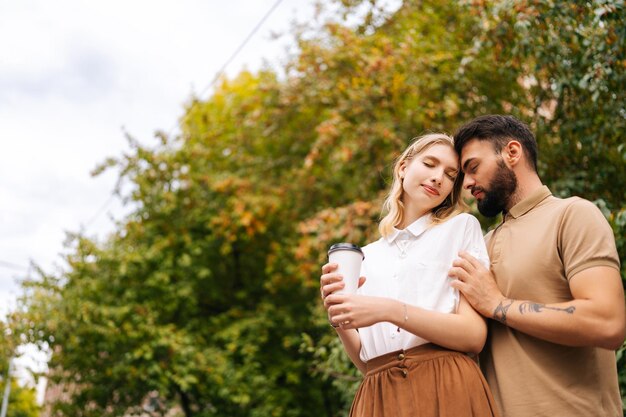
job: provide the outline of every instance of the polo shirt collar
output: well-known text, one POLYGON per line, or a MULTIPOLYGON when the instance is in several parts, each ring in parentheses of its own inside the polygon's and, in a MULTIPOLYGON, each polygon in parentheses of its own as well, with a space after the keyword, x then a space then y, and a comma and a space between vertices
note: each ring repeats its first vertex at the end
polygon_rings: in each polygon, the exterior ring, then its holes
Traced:
POLYGON ((400 230, 394 227, 393 232, 385 238, 391 244, 399 236, 407 233, 413 237, 417 237, 427 230, 431 223, 432 213, 427 213, 416 220, 404 229, 400 230))
POLYGON ((517 218, 525 214, 535 207, 544 200, 552 194, 547 186, 543 185, 543 186, 534 191, 528 196, 523 200, 519 202, 514 206, 506 213, 505 217, 517 218))

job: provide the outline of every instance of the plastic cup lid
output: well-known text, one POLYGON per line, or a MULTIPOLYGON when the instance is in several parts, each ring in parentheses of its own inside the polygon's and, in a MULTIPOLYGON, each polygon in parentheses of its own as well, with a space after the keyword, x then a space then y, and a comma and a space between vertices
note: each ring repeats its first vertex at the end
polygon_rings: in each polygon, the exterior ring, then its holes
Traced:
POLYGON ((336 251, 343 250, 349 250, 354 251, 359 253, 364 257, 363 253, 360 247, 357 245, 351 243, 341 242, 343 243, 338 243, 334 244, 329 248, 328 253, 329 254, 336 251))

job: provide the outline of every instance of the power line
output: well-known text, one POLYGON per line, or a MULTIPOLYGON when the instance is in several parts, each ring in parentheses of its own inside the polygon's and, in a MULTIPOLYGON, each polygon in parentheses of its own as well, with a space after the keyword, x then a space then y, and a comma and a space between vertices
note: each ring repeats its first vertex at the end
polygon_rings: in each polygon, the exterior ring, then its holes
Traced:
POLYGON ((112 192, 107 200, 85 224, 84 227, 86 229, 94 223, 97 219, 114 200, 115 196, 117 195, 113 192, 112 192))
POLYGON ((255 27, 239 46, 231 56, 222 66, 213 79, 209 85, 203 89, 199 96, 201 98, 217 81, 221 77, 224 72, 226 68, 234 59, 238 54, 245 46, 252 37, 260 28, 267 19, 279 5, 283 0, 277 0, 255 27))
MULTIPOLYGON (((237 48, 230 57, 221 67, 216 74, 210 83, 202 90, 198 96, 200 99, 211 89, 224 73, 229 64, 234 60, 239 53, 256 33, 264 23, 274 11, 282 2, 282 0, 277 0, 271 7, 243 41, 237 48)), ((171 136, 172 133, 179 123, 177 121, 167 133, 167 136, 171 136)))
POLYGON ((30 268, 10 262, 0 260, 0 267, 4 267, 4 268, 22 271, 28 271, 30 268))
MULTIPOLYGON (((261 27, 278 6, 282 3, 283 0, 277 0, 265 14, 243 41, 218 71, 211 82, 201 91, 198 97, 202 98, 215 84, 224 73, 229 64, 232 62, 245 46, 261 27)), ((112 193, 108 199, 86 223, 84 227, 86 228, 90 226, 112 202, 116 193, 112 193)), ((177 123, 168 131, 168 136, 170 136, 173 130, 177 127, 177 123)))

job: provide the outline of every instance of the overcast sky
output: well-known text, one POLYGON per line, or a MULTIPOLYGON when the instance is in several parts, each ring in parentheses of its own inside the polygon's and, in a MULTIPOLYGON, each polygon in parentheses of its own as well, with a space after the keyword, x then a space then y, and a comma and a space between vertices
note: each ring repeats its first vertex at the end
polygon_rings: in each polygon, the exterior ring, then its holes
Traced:
MULTIPOLYGON (((128 149, 123 130, 144 143, 152 143, 155 130, 172 131, 183 112, 183 105, 193 93, 199 94, 207 88, 217 73, 267 13, 277 4, 277 0, 176 0, 124 0, 91 1, 71 0, 0 0, 0 194, 0 313, 6 312, 19 292, 16 280, 24 276, 31 260, 49 271, 60 262, 65 232, 84 230, 88 235, 103 236, 112 229, 111 217, 120 218, 124 211, 117 200, 109 201, 116 177, 114 170, 95 179, 89 174, 97 164, 128 149)), ((289 33, 293 19, 305 20, 313 17, 312 0, 283 0, 225 71, 232 76, 244 68, 258 70, 265 58, 270 65, 280 68, 286 56, 285 49, 292 39, 289 33), (271 39, 272 32, 284 33, 278 40, 271 39)))
MULTIPOLYGON (((232 77, 245 68, 255 71, 265 64, 280 70, 286 59, 288 46, 293 51, 291 22, 312 21, 314 14, 313 0, 109 0, 105 1, 67 0, 0 0, 0 318, 13 308, 20 289, 17 281, 28 275, 31 261, 48 271, 54 271, 62 262, 66 232, 82 231, 92 237, 104 238, 127 210, 111 196, 117 176, 114 170, 95 178, 89 173, 109 156, 119 156, 128 149, 124 131, 145 144, 156 143, 153 133, 157 130, 173 133, 188 99, 207 90, 216 75, 269 12, 269 16, 226 68, 226 74, 232 77)), ((26 354, 16 363, 21 381, 28 381, 26 367, 45 369, 45 359, 26 346, 26 354)), ((388 9, 397 8, 401 0, 387 0, 388 9)), ((40 399, 45 386, 39 385, 40 399)))
MULTIPOLYGON (((291 44, 290 27, 293 20, 310 20, 313 16, 312 0, 176 0, 118 0, 96 1, 72 0, 0 0, 0 317, 13 307, 20 292, 17 280, 27 275, 31 260, 49 272, 62 265, 61 256, 66 231, 81 231, 102 238, 113 229, 112 218, 120 220, 125 210, 118 201, 110 199, 116 178, 114 170, 94 179, 89 173, 108 156, 117 156, 128 149, 124 130, 143 143, 153 143, 155 130, 171 132, 182 114, 184 104, 192 95, 205 91, 218 72, 268 12, 278 5, 225 71, 232 77, 244 68, 256 70, 265 62, 280 69, 286 57, 285 49, 291 44), (271 33, 285 34, 276 41, 271 33)), ((17 367, 35 366, 28 354, 17 367)))

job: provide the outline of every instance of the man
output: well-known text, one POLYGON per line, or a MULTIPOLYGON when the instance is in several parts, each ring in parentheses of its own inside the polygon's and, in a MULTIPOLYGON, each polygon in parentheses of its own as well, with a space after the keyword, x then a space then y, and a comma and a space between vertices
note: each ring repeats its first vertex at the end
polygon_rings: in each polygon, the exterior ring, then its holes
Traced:
POLYGON ((555 198, 537 175, 537 143, 527 125, 510 116, 488 115, 473 120, 460 128, 455 137, 455 146, 460 158, 465 187, 476 198, 479 211, 488 217, 503 212, 503 222, 485 237, 491 263, 491 271, 485 268, 468 254, 462 253, 450 271, 453 287, 461 291, 479 313, 490 319, 488 340, 479 362, 504 417, 524 417, 623 416, 618 383, 614 350, 620 347, 625 337, 626 317, 623 289, 619 269, 619 260, 612 231, 602 214, 592 203, 576 197, 565 199, 555 198))

